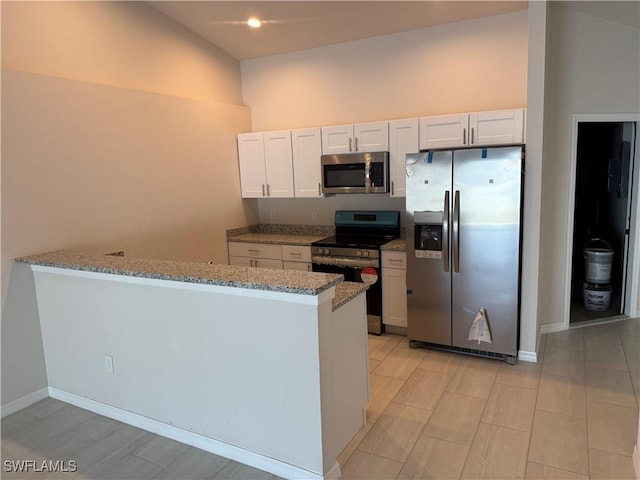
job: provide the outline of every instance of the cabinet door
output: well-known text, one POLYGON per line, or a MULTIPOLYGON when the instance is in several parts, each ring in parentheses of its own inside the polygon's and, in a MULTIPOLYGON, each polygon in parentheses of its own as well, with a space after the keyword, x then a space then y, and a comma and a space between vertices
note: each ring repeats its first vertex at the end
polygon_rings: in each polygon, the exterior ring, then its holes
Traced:
POLYGON ((283 268, 286 270, 309 271, 312 271, 312 264, 307 262, 288 261, 284 261, 283 264, 283 268))
POLYGON ((277 269, 283 269, 283 260, 270 259, 256 258, 254 261, 254 267, 262 268, 277 269))
POLYGON ((290 130, 284 131, 264 132, 264 148, 266 176, 266 193, 268 197, 294 197, 293 184, 293 166, 292 157, 291 134, 290 130))
POLYGON ((383 268, 382 292, 383 296, 383 319, 385 324, 403 327, 407 326, 406 270, 389 268, 383 268))
POLYGON ((349 153, 355 151, 353 141, 353 125, 342 125, 344 126, 322 127, 322 153, 325 154, 349 153))
POLYGON ((430 149, 451 148, 466 146, 468 143, 468 114, 460 114, 458 115, 451 115, 427 117, 420 118, 419 146, 420 150, 430 149))
POLYGON ((518 144, 523 143, 524 123, 524 109, 511 109, 505 110, 470 113, 469 118, 470 145, 477 146, 488 146, 506 144, 518 144))
POLYGON ((311 246, 295 245, 282 245, 282 259, 286 261, 301 262, 311 262, 311 246))
POLYGON ((321 197, 321 158, 322 153, 321 128, 311 128, 309 129, 292 130, 291 135, 293 160, 295 197, 321 197))
POLYGON ((354 126, 354 151, 361 152, 368 152, 389 151, 389 122, 376 122, 374 123, 358 124, 354 126))
POLYGON ((265 195, 266 181, 264 146, 263 133, 247 133, 238 135, 238 152, 242 198, 260 198, 265 195))
POLYGON ((229 259, 229 265, 237 266, 252 267, 254 259, 250 257, 230 256, 229 259))
POLYGON ((389 141, 390 163, 390 193, 392 197, 405 197, 406 191, 405 185, 406 181, 405 154, 410 153, 416 153, 419 149, 419 131, 418 118, 411 119, 397 120, 389 122, 389 141))

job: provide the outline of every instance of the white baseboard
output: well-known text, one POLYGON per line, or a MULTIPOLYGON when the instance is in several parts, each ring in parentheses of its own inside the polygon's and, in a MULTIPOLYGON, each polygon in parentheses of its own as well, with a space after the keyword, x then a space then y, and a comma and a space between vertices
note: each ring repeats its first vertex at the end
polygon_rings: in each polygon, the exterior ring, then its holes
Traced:
POLYGON ((566 330, 567 329, 562 321, 557 323, 542 325, 540 328, 540 334, 546 334, 553 333, 566 330))
POLYGON ((636 445, 634 448, 632 459, 635 472, 636 480, 640 480, 640 446, 636 445))
POLYGON ((532 352, 520 350, 519 352, 518 350, 518 355, 517 359, 520 361, 528 362, 537 363, 537 356, 536 352, 532 352))
POLYGON ((222 456, 287 479, 324 480, 338 480, 341 475, 340 467, 337 462, 324 476, 248 450, 238 447, 140 415, 68 392, 54 387, 49 387, 48 392, 51 397, 90 411, 188 445, 222 456))
POLYGON ((0 418, 4 418, 4 417, 16 412, 33 404, 48 397, 49 395, 48 387, 43 387, 25 396, 1 406, 0 418))

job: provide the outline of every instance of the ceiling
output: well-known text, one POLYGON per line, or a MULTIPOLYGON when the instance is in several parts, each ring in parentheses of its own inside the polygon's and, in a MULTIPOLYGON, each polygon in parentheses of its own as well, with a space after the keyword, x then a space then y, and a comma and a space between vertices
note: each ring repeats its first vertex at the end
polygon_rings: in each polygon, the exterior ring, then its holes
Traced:
MULTIPOLYGON (((302 50, 377 36, 506 13, 527 8, 528 2, 515 0, 497 1, 474 0, 470 1, 445 0, 381 1, 362 0, 352 1, 331 0, 321 1, 201 1, 150 1, 149 4, 239 60, 243 60, 302 50), (254 15, 264 21, 260 29, 251 29, 246 24, 246 20, 254 15)), ((640 29, 640 1, 573 1, 560 2, 566 7, 640 29)))
POLYGON ((376 36, 506 13, 527 8, 527 1, 334 1, 152 1, 148 3, 239 60, 244 60, 345 42, 376 36), (260 29, 250 29, 245 22, 252 15, 264 21, 260 29))

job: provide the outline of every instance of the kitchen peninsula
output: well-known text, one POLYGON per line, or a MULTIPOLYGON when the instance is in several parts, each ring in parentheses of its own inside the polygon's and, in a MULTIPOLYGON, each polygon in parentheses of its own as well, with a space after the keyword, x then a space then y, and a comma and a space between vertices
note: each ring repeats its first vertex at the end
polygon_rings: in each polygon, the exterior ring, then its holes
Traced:
POLYGON ((34 274, 50 396, 287 478, 340 478, 340 468, 335 458, 365 423, 364 408, 368 400, 367 347, 364 284, 344 282, 341 275, 244 267, 57 252, 20 258, 16 261, 29 264, 34 274))

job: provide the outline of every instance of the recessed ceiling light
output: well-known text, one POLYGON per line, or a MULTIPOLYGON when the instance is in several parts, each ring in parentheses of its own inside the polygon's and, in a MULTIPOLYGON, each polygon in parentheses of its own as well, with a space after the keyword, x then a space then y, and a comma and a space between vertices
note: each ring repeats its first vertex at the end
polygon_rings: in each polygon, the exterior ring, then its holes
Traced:
POLYGON ((247 22, 248 26, 252 27, 253 28, 257 28, 261 27, 262 23, 259 19, 255 17, 250 17, 247 22))

